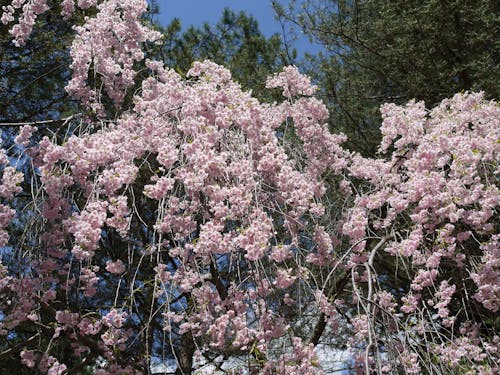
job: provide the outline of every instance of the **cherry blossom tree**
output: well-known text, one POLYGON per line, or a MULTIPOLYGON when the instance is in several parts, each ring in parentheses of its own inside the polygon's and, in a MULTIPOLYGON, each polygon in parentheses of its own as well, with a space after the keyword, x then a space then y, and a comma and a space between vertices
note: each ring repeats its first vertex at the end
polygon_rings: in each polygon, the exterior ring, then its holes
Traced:
POLYGON ((354 156, 349 167, 351 179, 361 179, 362 183, 355 194, 354 203, 343 226, 343 232, 354 245, 350 258, 353 290, 358 312, 353 323, 365 352, 364 368, 376 368, 380 371, 400 363, 408 373, 498 373, 498 321, 494 315, 499 309, 498 219, 495 215, 500 199, 498 188, 499 110, 497 103, 483 101, 483 94, 458 94, 430 111, 426 111, 423 103, 410 102, 404 107, 388 104, 381 108, 384 119, 381 129, 384 136, 379 150, 384 157, 374 160, 354 156), (379 355, 371 356, 372 352, 377 351, 382 339, 390 359, 386 365, 379 355), (386 258, 392 258, 389 269, 385 267, 386 258), (387 271, 400 280, 397 284, 387 271), (386 276, 392 284, 387 285, 386 276))
POLYGON ((144 60, 143 47, 162 37, 140 21, 147 5, 145 0, 81 0, 75 1, 15 0, 3 9, 2 23, 10 23, 14 44, 27 43, 36 18, 56 2, 68 23, 80 12, 87 16, 75 24, 70 78, 66 90, 90 110, 89 114, 72 117, 50 137, 36 138, 38 123, 21 126, 12 148, 2 150, 0 244, 4 258, 0 264, 0 334, 7 347, 0 356, 14 356, 30 371, 52 374, 90 372, 98 374, 150 374, 152 362, 174 363, 178 374, 193 373, 200 357, 209 362, 216 358, 247 357, 246 365, 231 371, 270 374, 320 374, 326 372, 315 348, 327 338, 344 340, 350 351, 353 371, 364 373, 497 373, 500 346, 496 313, 500 307, 500 258, 498 242, 498 165, 500 112, 497 103, 484 101, 482 94, 459 94, 427 112, 423 103, 383 106, 382 140, 379 159, 368 159, 342 148, 345 136, 327 131, 328 110, 314 95, 316 87, 293 66, 268 78, 266 88, 283 92, 282 103, 261 103, 232 80, 230 71, 209 61, 194 63, 186 78, 157 61, 144 60), (148 70, 147 79, 137 82, 140 61, 148 70), (125 96, 133 94, 133 106, 121 109, 125 96), (129 93, 136 83, 141 89, 129 93))

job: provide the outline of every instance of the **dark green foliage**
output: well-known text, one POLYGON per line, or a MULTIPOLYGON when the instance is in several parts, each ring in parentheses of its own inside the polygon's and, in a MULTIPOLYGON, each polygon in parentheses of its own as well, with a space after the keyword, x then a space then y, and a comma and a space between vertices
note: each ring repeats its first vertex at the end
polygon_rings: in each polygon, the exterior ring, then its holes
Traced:
MULTIPOLYGON (((44 120, 56 117, 72 105, 64 90, 64 86, 69 76, 69 55, 67 50, 73 33, 69 24, 61 20, 56 14, 57 10, 52 10, 39 16, 31 37, 25 46, 19 48, 13 45, 9 30, 12 25, 0 25, 0 122, 12 122, 44 120)), ((1 0, 0 4, 4 7, 11 1, 1 0)))
POLYGON ((325 52, 317 56, 309 56, 309 72, 317 81, 331 109, 331 124, 333 129, 344 131, 350 138, 349 146, 366 154, 373 154, 379 137, 377 130, 381 120, 378 109, 383 102, 404 103, 412 99, 424 100, 428 108, 458 92, 469 90, 484 90, 490 98, 498 98, 500 91, 497 83, 499 75, 500 45, 498 41, 500 4, 491 0, 455 0, 393 1, 363 0, 359 1, 307 0, 299 9, 297 1, 292 1, 287 9, 275 5, 279 15, 299 26, 310 38, 324 46, 325 52))
POLYGON ((270 94, 264 89, 266 76, 278 71, 282 66, 290 64, 290 58, 282 45, 280 36, 276 34, 267 39, 260 31, 257 22, 253 17, 242 12, 238 13, 225 9, 219 22, 215 25, 205 24, 200 28, 190 27, 183 33, 180 20, 174 19, 164 30, 165 39, 161 52, 162 60, 169 66, 184 74, 190 69, 192 62, 207 59, 225 66, 231 70, 234 79, 246 89, 251 89, 258 98, 268 98, 270 94))

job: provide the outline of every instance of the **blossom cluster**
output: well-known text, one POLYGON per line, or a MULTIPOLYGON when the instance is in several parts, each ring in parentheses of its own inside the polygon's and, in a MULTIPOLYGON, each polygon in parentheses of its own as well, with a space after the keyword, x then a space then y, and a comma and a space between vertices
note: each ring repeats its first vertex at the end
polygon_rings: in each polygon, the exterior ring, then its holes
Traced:
MULTIPOLYGON (((388 104, 380 108, 384 119, 381 129, 383 136, 380 149, 385 158, 369 159, 356 155, 349 166, 352 177, 360 179, 367 185, 359 187, 353 208, 343 225, 343 233, 349 237, 355 251, 351 256, 352 272, 372 266, 369 259, 383 256, 364 239, 378 235, 382 246, 379 252, 384 252, 403 261, 411 281, 405 294, 401 299, 400 311, 421 327, 426 327, 430 323, 419 313, 428 310, 433 322, 453 330, 454 325, 465 318, 457 307, 468 298, 465 283, 475 282, 475 289, 470 295, 474 300, 469 302, 474 304, 479 302, 483 308, 495 313, 500 308, 498 235, 494 231, 498 223, 496 214, 500 201, 500 191, 492 176, 497 175, 500 150, 499 108, 497 103, 485 101, 483 93, 464 93, 445 100, 432 110, 427 112, 423 103, 412 101, 404 106, 388 104)), ((438 352, 442 354, 455 349, 456 341, 440 342, 438 352)), ((408 373, 421 371, 417 360, 402 361, 408 373)), ((422 340, 431 334, 429 328, 422 328, 417 331, 422 340)), ((471 365, 477 370, 485 371, 489 367, 480 365, 480 357, 476 357, 478 364, 471 365)), ((478 341, 474 350, 481 352, 485 349, 478 341)), ((408 351, 407 358, 413 358, 421 353, 408 351)))
MULTIPOLYGON (((343 149, 344 135, 329 133, 326 105, 312 96, 317 88, 295 67, 287 67, 267 80, 267 88, 282 90, 282 103, 261 103, 232 80, 230 70, 209 61, 195 62, 185 78, 158 61, 144 60, 149 73, 132 99, 133 104, 114 118, 96 123, 85 117, 63 142, 45 136, 39 143, 31 142, 34 126, 21 127, 15 147, 32 160, 39 189, 25 208, 15 202, 25 188, 24 177, 4 151, 0 155, 0 246, 12 246, 28 264, 13 273, 0 262, 0 336, 16 337, 16 330, 30 325, 51 341, 42 349, 29 340, 17 348, 21 364, 46 374, 67 374, 88 362, 97 374, 142 373, 151 364, 128 359, 132 351, 145 349, 136 357, 149 358, 160 342, 183 373, 191 372, 194 351, 220 354, 247 353, 263 373, 324 373, 313 348, 319 339, 305 336, 336 329, 345 320, 357 369, 385 373, 395 370, 418 374, 438 356, 448 368, 487 374, 499 359, 500 339, 481 323, 482 317, 500 310, 500 261, 497 211, 500 200, 498 185, 500 138, 498 103, 485 101, 483 93, 465 93, 446 100, 429 112, 421 102, 411 101, 406 106, 383 105, 382 139, 379 158, 366 158, 343 149), (27 217, 40 229, 33 243, 9 240, 9 228, 27 217), (321 314, 317 322, 295 329, 312 310, 321 314), (68 346, 64 354, 54 350, 56 342, 68 346), (463 306, 472 306, 473 313, 464 312, 463 306), (277 346, 287 347, 276 355, 277 346)), ((136 78, 135 63, 144 59, 143 44, 157 40, 160 36, 140 22, 147 5, 146 0, 62 0, 62 16, 70 22, 78 10, 94 9, 78 26, 71 50, 73 73, 66 90, 101 117, 106 116, 104 93, 120 106, 136 78), (102 87, 96 87, 91 72, 98 76, 102 87)), ((47 0, 14 0, 3 9, 2 23, 18 22, 10 29, 17 44, 25 44, 38 15, 48 11, 47 0)))

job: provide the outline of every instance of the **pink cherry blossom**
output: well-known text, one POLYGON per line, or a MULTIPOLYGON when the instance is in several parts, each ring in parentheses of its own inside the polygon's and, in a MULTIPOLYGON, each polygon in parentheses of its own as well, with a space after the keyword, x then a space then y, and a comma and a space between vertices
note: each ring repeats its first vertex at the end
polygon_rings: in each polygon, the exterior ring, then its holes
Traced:
MULTIPOLYGON (((140 76, 135 69, 144 58, 143 46, 161 37, 143 22, 146 0, 63 0, 57 4, 63 19, 72 24, 76 33, 70 49, 72 75, 65 89, 93 113, 69 130, 64 142, 46 136, 36 143, 37 127, 22 126, 12 148, 0 153, 0 245, 14 254, 17 264, 0 263, 0 335, 7 338, 36 333, 15 350, 22 365, 45 374, 63 374, 72 371, 69 365, 87 360, 97 374, 137 374, 150 371, 150 361, 160 346, 164 356, 191 371, 195 349, 225 358, 234 353, 248 356, 263 374, 324 374, 315 347, 323 337, 339 335, 349 349, 357 371, 418 374, 437 363, 449 372, 490 373, 499 360, 500 340, 487 323, 500 308, 498 230, 500 107, 481 93, 460 93, 431 109, 414 100, 404 105, 382 105, 381 142, 377 158, 367 158, 342 148, 347 137, 328 131, 328 109, 314 94, 317 88, 292 65, 268 78, 265 86, 282 90, 283 103, 261 103, 233 80, 229 70, 210 61, 195 62, 185 78, 160 62, 146 59, 140 76), (107 118, 109 102, 121 110, 112 118, 107 118), (285 131, 292 131, 297 142, 291 143, 285 131), (128 108, 123 105, 125 96, 133 97, 128 108), (25 176, 27 163, 35 167, 25 176), (128 88, 140 84, 133 94, 128 88)), ((38 16, 55 3, 41 0, 14 0, 3 8, 2 22, 9 25, 15 44, 26 44, 38 16)))

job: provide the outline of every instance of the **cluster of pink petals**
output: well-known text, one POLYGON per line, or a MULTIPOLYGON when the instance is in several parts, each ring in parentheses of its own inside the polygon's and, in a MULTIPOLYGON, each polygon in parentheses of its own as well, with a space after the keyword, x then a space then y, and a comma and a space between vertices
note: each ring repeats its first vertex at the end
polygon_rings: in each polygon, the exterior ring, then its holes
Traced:
MULTIPOLYGON (((73 74, 66 88, 69 93, 101 115, 104 108, 101 103, 102 94, 99 89, 93 88, 88 84, 89 77, 93 74, 99 75, 107 94, 116 105, 120 105, 125 96, 127 88, 133 84, 136 73, 133 67, 134 63, 143 59, 142 44, 149 41, 156 41, 161 35, 141 24, 141 15, 147 10, 147 0, 77 0, 63 0, 61 15, 66 19, 71 17, 76 8, 85 9, 96 6, 97 10, 96 16, 90 17, 85 17, 84 24, 75 26, 76 34, 70 52, 73 60, 71 67, 73 74)), ((9 6, 4 6, 1 20, 5 25, 15 21, 15 16, 20 8, 20 14, 17 22, 10 30, 16 45, 24 45, 31 33, 36 20, 37 16, 50 9, 46 0, 13 0, 9 6)))
MULTIPOLYGON (((160 166, 144 186, 143 195, 158 203, 157 231, 174 237, 182 247, 167 250, 183 264, 172 276, 157 264, 158 276, 172 288, 191 293, 198 306, 207 306, 196 313, 181 314, 178 324, 182 332, 192 332, 199 336, 208 335, 213 347, 223 348, 229 341, 236 347, 249 348, 255 340, 263 343, 260 350, 265 351, 268 343, 283 336, 288 331, 282 318, 274 314, 264 302, 270 291, 290 288, 300 275, 283 263, 269 275, 273 281, 269 282, 264 275, 255 274, 256 290, 229 288, 226 303, 213 293, 213 284, 201 273, 200 265, 209 265, 215 255, 242 254, 248 261, 257 262, 272 255, 284 261, 289 256, 290 245, 282 245, 279 256, 274 250, 275 224, 273 215, 280 214, 290 236, 294 239, 306 224, 303 219, 308 212, 321 216, 320 200, 324 191, 320 182, 322 172, 330 168, 329 161, 320 166, 318 154, 309 143, 304 151, 312 165, 307 171, 301 172, 290 159, 275 132, 282 119, 295 118, 301 129, 298 134, 306 139, 312 136, 316 145, 332 152, 332 164, 344 154, 339 144, 345 139, 328 134, 325 126, 326 110, 315 98, 303 98, 286 106, 261 104, 233 82, 227 69, 207 61, 195 64, 189 75, 193 79, 187 82, 172 71, 154 62, 147 62, 155 75, 143 82, 141 95, 135 97, 135 108, 101 130, 72 136, 61 146, 44 138, 35 154, 47 200, 42 212, 48 223, 46 241, 54 258, 61 259, 69 253, 79 265, 79 279, 67 279, 67 271, 60 271, 61 279, 66 288, 77 282, 84 297, 96 296, 102 269, 92 263, 105 230, 114 227, 125 239, 134 210, 124 192, 138 179, 137 161, 153 154, 160 166), (66 191, 79 188, 86 198, 86 204, 74 213, 66 191), (248 300, 256 300, 254 311, 259 320, 258 328, 249 328, 247 316, 248 300), (204 219, 196 242, 191 238, 200 212, 204 219), (70 236, 72 248, 65 248, 67 241, 60 234, 70 236), (175 195, 181 186, 185 197, 175 195)), ((69 323, 62 311, 57 314, 60 330, 68 325, 80 327, 79 334, 100 337, 105 347, 123 348, 128 336, 122 325, 124 319, 113 310, 97 325, 75 315, 69 323)), ((321 226, 316 225, 316 236, 319 243, 318 252, 324 260, 332 252, 328 235, 321 226)), ((317 372, 319 368, 308 359, 312 349, 305 346, 301 353, 298 343, 296 365, 317 372)), ((109 260, 105 268, 110 274, 121 275, 127 270, 127 264, 121 260, 109 260)), ((153 247, 154 251, 165 251, 164 245, 160 243, 153 247)), ((58 268, 53 260, 52 271, 58 268)))
POLYGON ((321 369, 319 361, 312 344, 305 345, 300 338, 293 338, 293 352, 290 354, 284 354, 274 361, 269 361, 264 368, 262 372, 264 374, 269 375, 277 373, 284 374, 293 374, 316 375, 324 374, 324 371, 321 369))
POLYGON ((474 296, 476 300, 482 303, 485 307, 494 312, 498 312, 500 308, 500 235, 497 234, 492 237, 490 241, 481 245, 483 252, 483 259, 479 271, 471 274, 471 277, 478 286, 478 291, 474 296))
POLYGON ((70 94, 92 108, 98 113, 102 113, 101 92, 89 85, 87 81, 91 72, 99 75, 107 94, 117 106, 121 104, 126 94, 126 89, 133 84, 136 73, 133 67, 134 62, 144 59, 142 44, 148 41, 156 41, 161 35, 149 29, 141 24, 140 19, 147 6, 146 0, 107 0, 97 6, 98 12, 95 17, 86 19, 84 25, 74 27, 77 33, 71 48, 71 56, 73 60, 71 67, 73 71, 72 77, 66 88, 70 94))
POLYGON ((282 93, 284 97, 292 99, 300 95, 304 95, 308 96, 313 95, 317 88, 318 87, 312 85, 309 77, 300 74, 298 68, 294 66, 289 66, 284 68, 282 72, 276 74, 268 78, 266 85, 267 88, 282 88, 283 92, 282 93))
MULTIPOLYGON (((342 229, 353 245, 350 267, 356 270, 367 265, 371 248, 363 248, 364 256, 355 252, 377 230, 386 243, 379 251, 384 251, 404 261, 411 270, 411 282, 408 294, 402 298, 401 311, 423 326, 427 323, 420 315, 422 310, 433 309, 432 318, 452 330, 456 317, 450 313, 450 305, 462 299, 454 293, 461 288, 456 279, 444 279, 450 263, 465 278, 474 280, 478 290, 470 295, 487 309, 496 312, 500 307, 500 254, 498 250, 498 236, 495 232, 495 217, 500 201, 500 192, 492 176, 498 174, 500 128, 498 124, 500 109, 496 103, 485 101, 483 93, 464 93, 445 100, 434 109, 427 111, 422 103, 412 101, 403 107, 388 103, 381 108, 384 121, 381 129, 383 136, 380 151, 386 159, 367 159, 355 154, 349 167, 351 176, 365 181, 358 189, 353 208, 349 211, 342 229), (483 254, 479 260, 471 251, 471 245, 483 254), (435 298, 424 299, 423 295, 435 298)), ((418 364, 418 353, 408 350, 402 363, 408 373, 421 373, 418 364)), ((439 353, 454 352, 455 343, 442 342, 439 353)), ((477 340, 469 350, 481 351, 484 345, 477 340)), ((394 314, 394 304, 381 314, 394 314)), ((427 329, 419 329, 419 335, 425 336, 427 329)))
POLYGON ((26 147, 29 145, 30 140, 31 136, 37 129, 37 128, 30 125, 25 125, 21 127, 21 128, 18 135, 15 137, 14 142, 23 146, 26 147))
POLYGON ((29 368, 34 368, 38 362, 38 368, 42 371, 48 375, 61 375, 65 374, 67 369, 66 365, 59 363, 54 357, 32 351, 22 351, 21 353, 22 363, 29 368))
MULTIPOLYGON (((489 358, 498 359, 499 339, 481 336, 481 330, 473 324, 455 327, 455 312, 462 286, 448 273, 450 266, 474 287, 473 301, 493 313, 500 309, 500 256, 495 224, 500 195, 495 179, 499 172, 500 107, 480 93, 459 94, 427 112, 423 103, 412 101, 405 106, 383 105, 381 158, 374 159, 350 154, 341 147, 346 137, 329 133, 327 126, 328 112, 324 104, 312 96, 317 88, 293 66, 268 78, 267 88, 282 88, 286 102, 263 104, 240 88, 227 69, 209 61, 195 63, 186 78, 156 61, 145 61, 150 73, 133 99, 134 106, 105 125, 73 133, 62 145, 46 137, 29 150, 40 177, 40 247, 26 275, 10 275, 0 262, 0 335, 6 336, 22 324, 42 324, 39 319, 46 319, 54 341, 70 341, 76 358, 92 349, 80 343, 91 341, 108 362, 97 374, 136 373, 132 368, 113 363, 114 355, 124 352, 138 322, 124 312, 130 306, 118 306, 88 315, 51 308, 65 291, 83 300, 96 296, 102 283, 118 288, 138 257, 153 270, 143 284, 154 285, 153 301, 161 306, 165 333, 177 332, 206 343, 206 350, 260 351, 268 356, 261 372, 322 374, 313 345, 298 338, 279 309, 300 300, 292 292, 310 285, 310 298, 332 327, 338 324, 337 309, 345 304, 330 300, 325 288, 337 269, 350 277, 349 323, 354 338, 350 341, 364 367, 379 362, 384 373, 399 365, 408 374, 422 373, 419 345, 427 339, 430 326, 449 329, 454 337, 436 342, 428 350, 454 368, 467 359, 470 371, 487 372, 489 358), (394 257, 394 262, 402 262, 408 281, 398 294, 383 289, 374 264, 379 256, 394 257), (100 254, 108 232, 115 231, 127 246, 128 254, 100 254), (372 335, 383 330, 392 338, 386 357, 363 356, 376 347, 372 335), (337 217, 322 204, 335 195, 325 183, 331 176, 338 185, 343 207, 337 217), (147 202, 153 234, 139 241, 133 228, 144 225, 143 212, 137 202, 147 202), (286 131, 293 131, 300 141, 295 159, 291 157, 286 131), (189 306, 176 305, 165 302, 175 294, 189 296, 189 306), (225 284, 217 273, 226 266, 238 277, 225 284), (273 357, 271 348, 288 341, 288 351, 273 357), (315 284, 324 271, 326 285, 315 284), (105 266, 96 264, 96 258, 108 260, 105 266), (410 332, 405 337, 397 330, 402 327, 410 332)), ((118 106, 135 80, 134 63, 143 59, 142 45, 160 36, 140 23, 147 4, 145 0, 62 0, 62 16, 69 20, 77 9, 95 8, 95 15, 77 26, 71 51, 73 75, 66 89, 75 97, 104 117, 103 94, 88 78, 97 73, 107 95, 118 106)), ((9 204, 22 189, 23 176, 2 152, 0 190, 0 246, 9 244, 8 228, 17 211, 9 204)), ((25 43, 38 15, 49 9, 45 0, 14 0, 3 9, 2 23, 18 22, 11 30, 17 44, 25 43)), ((26 349, 20 352, 22 364, 48 374, 64 374, 68 369, 49 353, 26 349)), ((21 150, 28 146, 34 128, 23 126, 16 140, 21 150)))
MULTIPOLYGON (((22 173, 18 172, 15 167, 9 165, 9 161, 3 149, 0 154, 0 168, 2 168, 2 175, 0 179, 0 197, 3 200, 12 200, 16 194, 22 191, 21 184, 24 178, 22 173)), ((6 246, 9 236, 7 229, 17 212, 6 204, 0 204, 0 247, 6 246)))
POLYGON ((48 10, 47 0, 14 0, 8 5, 2 7, 3 13, 1 19, 2 24, 7 24, 15 20, 14 15, 18 9, 22 9, 22 11, 17 24, 13 26, 10 32, 14 38, 14 45, 19 46, 24 45, 32 30, 38 16, 48 10))

